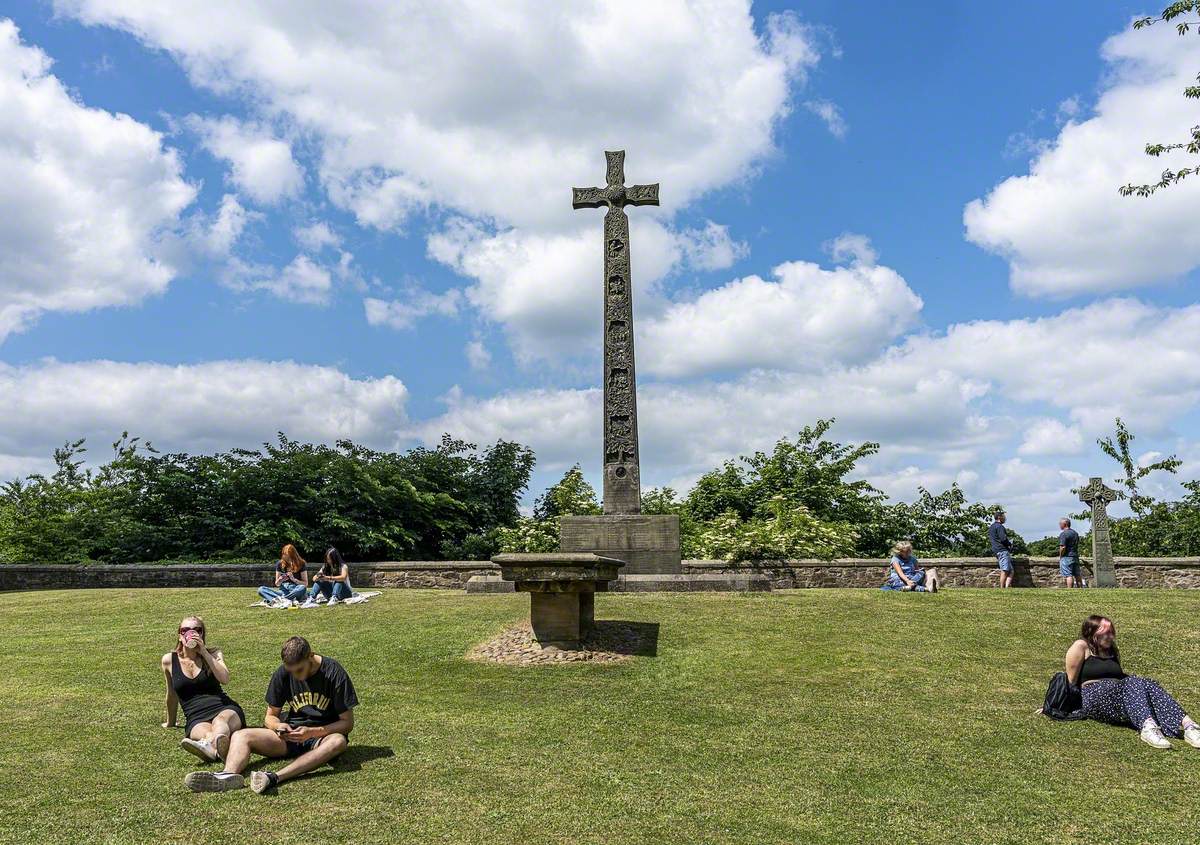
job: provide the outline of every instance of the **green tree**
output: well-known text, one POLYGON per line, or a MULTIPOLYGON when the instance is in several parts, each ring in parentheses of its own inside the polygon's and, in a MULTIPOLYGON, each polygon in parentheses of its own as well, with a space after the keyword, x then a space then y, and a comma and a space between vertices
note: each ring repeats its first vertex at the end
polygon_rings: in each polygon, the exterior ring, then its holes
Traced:
MULTIPOLYGON (((1153 503, 1153 498, 1140 493, 1139 483, 1152 473, 1158 471, 1163 471, 1174 474, 1182 463, 1175 455, 1140 466, 1131 453, 1130 445, 1135 438, 1118 416, 1114 436, 1099 438, 1097 442, 1103 452, 1119 464, 1124 475, 1116 479, 1117 483, 1122 489, 1118 491, 1119 498, 1128 500, 1131 509, 1138 516, 1145 514, 1153 503)), ((1090 513, 1084 513, 1079 518, 1090 518, 1090 513)))
MULTIPOLYGON (((1193 20, 1188 17, 1200 14, 1200 0, 1181 0, 1167 6, 1158 17, 1142 17, 1133 22, 1134 29, 1142 29, 1158 23, 1174 23, 1178 36, 1187 36, 1194 28, 1200 34, 1200 20, 1193 20)), ((1200 172, 1200 167, 1193 166, 1177 169, 1165 169, 1158 182, 1139 185, 1127 184, 1119 188, 1119 193, 1123 196, 1149 197, 1157 191, 1179 183, 1189 176, 1200 172)), ((1200 125, 1191 127, 1189 140, 1172 143, 1148 143, 1144 149, 1147 155, 1157 158, 1167 153, 1183 150, 1192 155, 1200 154, 1200 125)), ((1190 99, 1200 99, 1200 85, 1191 85, 1183 89, 1183 96, 1190 99)), ((1196 79, 1200 83, 1200 74, 1196 79)))

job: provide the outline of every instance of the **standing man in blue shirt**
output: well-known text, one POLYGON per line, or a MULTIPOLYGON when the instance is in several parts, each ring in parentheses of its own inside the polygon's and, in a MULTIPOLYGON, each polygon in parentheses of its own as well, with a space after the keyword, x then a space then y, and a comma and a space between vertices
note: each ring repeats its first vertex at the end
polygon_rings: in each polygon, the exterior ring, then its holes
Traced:
POLYGON ((1012 545, 1004 525, 1006 518, 1004 511, 998 508, 994 514, 994 522, 989 526, 988 533, 991 550, 997 559, 1000 572, 1000 588, 1008 588, 1012 587, 1013 573, 1013 567, 1011 553, 1012 545))
POLYGON ((1060 567, 1060 576, 1064 577, 1067 589, 1079 585, 1079 561, 1078 554, 1079 534, 1071 528, 1071 519, 1063 517, 1060 521, 1059 549, 1060 567))

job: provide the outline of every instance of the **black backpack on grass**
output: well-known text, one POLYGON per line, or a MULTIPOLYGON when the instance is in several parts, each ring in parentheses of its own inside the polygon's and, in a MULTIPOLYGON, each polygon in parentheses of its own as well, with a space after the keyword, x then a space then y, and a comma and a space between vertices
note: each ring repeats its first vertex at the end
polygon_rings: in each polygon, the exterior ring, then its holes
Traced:
POLYGON ((1046 694, 1042 712, 1045 716, 1058 720, 1078 720, 1086 718, 1082 710, 1082 702, 1080 688, 1070 683, 1065 672, 1060 671, 1054 674, 1051 679, 1046 694))

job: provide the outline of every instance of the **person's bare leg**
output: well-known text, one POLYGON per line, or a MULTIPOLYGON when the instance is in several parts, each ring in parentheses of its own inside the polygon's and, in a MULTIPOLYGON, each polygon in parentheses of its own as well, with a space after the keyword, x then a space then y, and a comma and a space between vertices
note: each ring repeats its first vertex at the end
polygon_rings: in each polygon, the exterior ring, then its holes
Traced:
POLYGON ((209 721, 195 724, 188 735, 180 743, 180 747, 205 762, 217 762, 213 755, 217 753, 210 742, 213 732, 213 725, 209 721))
POLYGON ((302 755, 275 773, 279 783, 316 769, 340 755, 348 746, 348 739, 343 734, 330 734, 322 739, 316 748, 302 755))
POLYGON ((273 731, 263 728, 250 728, 237 731, 231 738, 223 772, 240 773, 246 768, 252 752, 267 757, 277 758, 285 756, 287 749, 286 743, 273 731))
POLYGON ((232 735, 243 727, 241 720, 236 711, 227 709, 218 714, 213 721, 209 741, 220 757, 223 761, 227 756, 232 735))

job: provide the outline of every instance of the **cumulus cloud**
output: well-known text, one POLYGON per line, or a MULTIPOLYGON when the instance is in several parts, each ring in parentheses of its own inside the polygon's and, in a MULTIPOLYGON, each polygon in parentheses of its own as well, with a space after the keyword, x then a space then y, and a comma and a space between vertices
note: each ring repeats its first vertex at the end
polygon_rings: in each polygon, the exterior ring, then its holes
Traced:
POLYGON ((1146 142, 1179 140, 1196 121, 1193 102, 1182 97, 1182 89, 1196 80, 1194 37, 1178 38, 1171 27, 1161 26, 1146 30, 1125 32, 1106 41, 1102 53, 1110 67, 1093 117, 1080 121, 1077 99, 1060 105, 1058 116, 1067 122, 1054 140, 1044 145, 1026 144, 1036 154, 1028 173, 1001 181, 986 197, 967 204, 964 215, 967 239, 1009 260, 1011 286, 1019 293, 1038 296, 1064 296, 1113 290, 1169 280, 1200 266, 1200 244, 1192 237, 1191 223, 1200 187, 1190 182, 1146 200, 1118 196, 1118 185, 1156 181, 1166 162, 1144 155, 1146 142))
MULTIPOLYGON (((775 128, 792 107, 793 94, 820 59, 819 36, 792 13, 772 14, 757 29, 747 0, 544 4, 535 0, 495 4, 480 0, 424 5, 418 15, 409 4, 321 3, 298 17, 289 7, 219 0, 201 7, 170 7, 148 0, 56 0, 56 10, 89 24, 120 28, 175 56, 197 86, 245 98, 263 125, 291 125, 313 142, 317 177, 334 205, 353 213, 360 225, 400 231, 415 213, 448 209, 481 227, 469 246, 447 249, 440 233, 430 240, 430 254, 474 279, 469 301, 486 319, 501 322, 520 362, 562 354, 575 327, 595 325, 594 300, 599 258, 599 220, 571 211, 568 189, 604 181, 604 148, 627 148, 627 182, 662 182, 662 210, 639 209, 634 221, 664 220, 706 192, 752 176, 775 151, 775 128), (559 327, 547 337, 534 329, 559 327)), ((717 224, 686 233, 635 221, 634 281, 645 288, 681 259, 702 270, 730 266, 746 249, 717 224)))
POLYGON ((341 244, 341 239, 325 221, 318 221, 308 225, 293 228, 293 237, 302 248, 311 253, 317 253, 326 248, 338 248, 341 244))
POLYGON ((127 429, 154 442, 159 449, 201 452, 248 446, 273 439, 277 430, 306 441, 331 442, 344 437, 377 448, 397 448, 397 431, 405 425, 406 386, 396 377, 355 379, 334 368, 285 362, 245 360, 183 365, 97 361, 66 363, 51 361, 17 367, 0 363, 0 395, 5 396, 6 412, 0 419, 0 469, 11 475, 39 468, 55 446, 82 436, 90 438, 92 460, 106 458, 105 446, 127 429))
POLYGON ((177 154, 163 146, 161 135, 127 116, 88 107, 76 100, 50 71, 51 61, 42 50, 22 44, 15 24, 0 19, 0 341, 47 311, 82 312, 101 307, 133 304, 165 290, 177 269, 160 254, 162 236, 178 227, 180 213, 192 202, 196 190, 183 179, 177 154))
POLYGON ((763 367, 792 370, 819 368, 835 363, 857 363, 874 356, 917 322, 923 302, 896 272, 888 268, 859 263, 829 270, 808 262, 788 262, 773 269, 774 282, 751 275, 704 293, 693 301, 673 304, 662 316, 641 323, 643 370, 665 376, 691 375, 708 371, 763 367))
POLYGON ((369 325, 376 326, 385 326, 395 329, 406 329, 412 327, 420 318, 430 315, 453 316, 457 315, 462 299, 462 292, 457 289, 451 289, 439 294, 419 289, 409 290, 402 298, 387 300, 375 298, 365 298, 364 303, 365 316, 369 325))
POLYGON ((209 118, 192 114, 185 119, 186 125, 200 136, 201 145, 216 157, 229 163, 231 170, 230 178, 236 187, 252 200, 260 204, 271 205, 285 198, 297 196, 303 188, 304 178, 303 170, 293 158, 290 144, 273 136, 267 127, 242 122, 232 117, 209 118))
POLYGON ((334 283, 335 275, 345 275, 348 271, 349 254, 343 253, 344 260, 332 269, 303 254, 297 255, 286 267, 280 268, 247 262, 231 256, 222 269, 219 277, 222 284, 236 291, 263 291, 284 300, 310 305, 324 305, 329 302, 334 283))
POLYGON ((491 354, 482 340, 477 338, 468 342, 464 348, 464 353, 472 370, 480 371, 488 369, 492 362, 491 354))
MULTIPOLYGON (((1064 462, 1090 439, 1108 432, 1118 414, 1147 437, 1169 435, 1171 422, 1200 400, 1200 353, 1190 341, 1200 329, 1200 306, 1171 310, 1119 298, 1041 319, 962 322, 943 332, 913 336, 864 362, 790 371, 775 369, 746 372, 729 379, 665 384, 648 379, 639 384, 639 419, 645 483, 686 482, 728 458, 765 447, 820 417, 837 417, 840 439, 882 441, 885 451, 863 471, 890 493, 911 498, 918 483, 938 490, 957 480, 973 497, 1002 501, 1025 520, 1066 508, 1076 477, 1088 474, 1064 462), (1043 418, 1031 428, 1023 420, 1026 407, 1055 408, 1072 420, 1069 425, 1043 418), (1079 325, 1097 326, 1096 334, 1079 335, 1079 325), (1054 463, 1034 464, 1032 458, 1054 459, 1054 463)), ((584 457, 585 469, 596 472, 599 459, 600 390, 596 389, 514 390, 487 397, 451 392, 442 415, 413 423, 407 433, 432 443, 446 429, 483 441, 505 436, 530 444, 549 465, 538 469, 544 478, 584 457)), ((650 355, 639 351, 639 363, 650 368, 650 355)))
POLYGON ((1078 426, 1069 426, 1057 419, 1037 419, 1028 423, 1021 446, 1018 451, 1023 455, 1057 455, 1078 454, 1084 450, 1084 439, 1078 426))
POLYGON ((665 202, 676 208, 710 188, 728 183, 773 147, 773 126, 788 109, 790 86, 819 60, 814 35, 793 15, 771 15, 764 32, 756 32, 747 1, 574 3, 549 8, 539 0, 511 3, 462 2, 426 5, 418 15, 406 4, 318 4, 299 16, 289 7, 222 0, 199 7, 166 6, 151 0, 59 0, 55 8, 86 23, 119 27, 175 55, 196 84, 221 92, 247 91, 271 115, 286 115, 322 141, 321 177, 337 200, 375 226, 394 227, 424 201, 517 224, 544 219, 562 204, 566 187, 594 182, 603 172, 599 141, 619 138, 631 150, 630 175, 673 186, 665 202))

